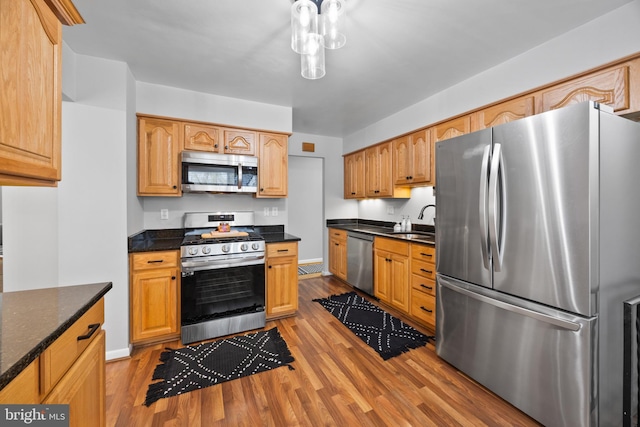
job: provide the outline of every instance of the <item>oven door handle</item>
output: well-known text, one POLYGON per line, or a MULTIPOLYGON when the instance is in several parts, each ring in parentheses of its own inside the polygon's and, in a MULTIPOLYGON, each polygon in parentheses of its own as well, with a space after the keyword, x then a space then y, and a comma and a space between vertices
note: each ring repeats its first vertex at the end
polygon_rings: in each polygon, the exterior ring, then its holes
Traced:
POLYGON ((257 265, 264 264, 264 254, 263 256, 239 258, 216 261, 207 260, 197 261, 194 260, 186 261, 181 262, 181 270, 183 274, 198 271, 219 269, 231 267, 257 265))

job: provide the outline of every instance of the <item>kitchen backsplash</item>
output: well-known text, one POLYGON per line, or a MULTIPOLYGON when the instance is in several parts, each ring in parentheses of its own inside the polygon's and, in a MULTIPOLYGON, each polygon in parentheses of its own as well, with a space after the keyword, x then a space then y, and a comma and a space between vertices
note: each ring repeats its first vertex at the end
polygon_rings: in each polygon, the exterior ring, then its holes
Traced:
POLYGON ((434 225, 433 219, 435 215, 435 209, 431 208, 425 210, 423 220, 417 219, 422 207, 428 204, 436 204, 435 196, 433 187, 416 187, 411 190, 411 199, 371 199, 363 200, 358 202, 358 217, 362 219, 367 219, 385 221, 400 221, 403 216, 409 216, 412 223, 434 225))

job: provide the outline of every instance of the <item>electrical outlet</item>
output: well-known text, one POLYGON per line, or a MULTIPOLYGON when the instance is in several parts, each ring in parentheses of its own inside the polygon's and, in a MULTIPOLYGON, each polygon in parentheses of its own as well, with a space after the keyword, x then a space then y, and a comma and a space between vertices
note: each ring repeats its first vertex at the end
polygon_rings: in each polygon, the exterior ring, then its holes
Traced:
POLYGON ((169 218, 169 213, 168 209, 161 209, 160 212, 160 219, 163 220, 168 220, 169 218))
POLYGON ((278 216, 278 207, 272 207, 272 208, 271 212, 272 216, 278 216))
POLYGON ((388 206, 387 209, 387 214, 389 215, 393 215, 395 210, 393 206, 388 206))
POLYGON ((270 216, 270 211, 268 207, 264 207, 263 214, 266 218, 266 216, 270 216))

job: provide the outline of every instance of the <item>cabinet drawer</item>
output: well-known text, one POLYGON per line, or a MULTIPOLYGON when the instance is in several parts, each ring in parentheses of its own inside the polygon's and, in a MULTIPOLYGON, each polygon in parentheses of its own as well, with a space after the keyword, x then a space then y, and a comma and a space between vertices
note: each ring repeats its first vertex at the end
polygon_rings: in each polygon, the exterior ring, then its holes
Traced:
POLYGON ((177 267, 179 263, 179 251, 160 251, 158 252, 153 252, 135 253, 131 255, 132 263, 132 270, 136 271, 141 270, 157 268, 173 267, 177 267))
POLYGON ((436 311, 435 313, 435 297, 426 294, 415 289, 412 289, 411 298, 411 309, 410 314, 417 319, 435 328, 436 311))
POLYGON ((411 263, 411 270, 412 274, 414 274, 433 280, 436 278, 436 274, 435 265, 433 264, 413 259, 411 263))
POLYGON ((284 243, 268 244, 266 250, 266 254, 267 258, 287 256, 297 256, 297 242, 291 242, 289 243, 284 243))
POLYGON ((346 230, 337 229, 333 228, 329 228, 329 233, 330 239, 333 239, 346 241, 347 237, 347 233, 346 230))
POLYGON ((425 245, 411 244, 411 256, 412 258, 435 264, 435 260, 436 256, 435 247, 425 245))
POLYGON ((41 358, 41 392, 46 395, 70 367, 99 333, 104 321, 104 301, 102 298, 80 318, 73 324, 42 353, 41 358))
POLYGON ((382 250, 395 253, 400 255, 409 256, 409 243, 399 240, 383 238, 376 237, 374 241, 375 249, 382 250))
POLYGON ((424 292, 433 296, 437 295, 436 294, 436 288, 435 281, 416 274, 411 274, 411 285, 413 289, 424 292))

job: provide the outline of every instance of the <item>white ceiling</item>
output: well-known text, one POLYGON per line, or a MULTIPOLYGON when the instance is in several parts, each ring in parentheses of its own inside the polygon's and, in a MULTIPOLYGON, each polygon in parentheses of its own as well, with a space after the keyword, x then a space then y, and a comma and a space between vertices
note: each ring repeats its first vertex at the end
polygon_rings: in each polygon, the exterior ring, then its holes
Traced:
POLYGON ((87 24, 64 28, 63 39, 75 53, 127 62, 136 80, 236 98, 293 107, 293 131, 328 136, 346 136, 440 91, 632 1, 623 0, 347 0, 347 45, 341 49, 326 51, 326 76, 318 80, 306 80, 300 76, 300 57, 290 49, 290 0, 73 0, 87 24))

